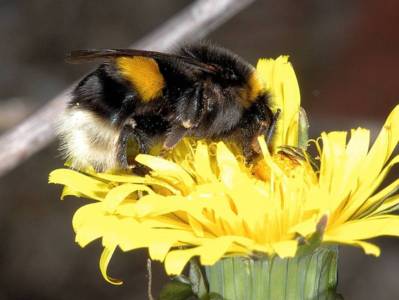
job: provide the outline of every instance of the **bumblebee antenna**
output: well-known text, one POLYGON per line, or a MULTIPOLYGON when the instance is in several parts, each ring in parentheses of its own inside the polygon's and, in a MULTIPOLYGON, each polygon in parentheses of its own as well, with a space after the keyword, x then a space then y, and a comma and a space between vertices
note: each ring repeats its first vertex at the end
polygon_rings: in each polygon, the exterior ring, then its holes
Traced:
POLYGON ((281 109, 277 109, 276 113, 273 115, 271 123, 265 135, 265 139, 268 146, 274 134, 276 129, 276 125, 278 120, 281 113, 281 109))

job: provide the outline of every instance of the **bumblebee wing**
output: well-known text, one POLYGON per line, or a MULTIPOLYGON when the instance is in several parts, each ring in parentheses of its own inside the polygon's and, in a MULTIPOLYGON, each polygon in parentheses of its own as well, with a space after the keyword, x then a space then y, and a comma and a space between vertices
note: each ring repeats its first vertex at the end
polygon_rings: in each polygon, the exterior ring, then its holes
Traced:
POLYGON ((90 49, 86 50, 80 50, 72 51, 66 58, 67 63, 81 63, 94 61, 99 60, 105 61, 117 59, 123 57, 144 57, 153 59, 159 62, 164 62, 168 63, 173 62, 195 70, 213 74, 219 72, 220 70, 217 66, 208 64, 201 62, 194 58, 190 57, 153 51, 140 50, 132 49, 90 49))
POLYGON ((104 61, 114 59, 120 57, 132 57, 136 56, 156 58, 168 58, 173 55, 158 52, 141 50, 129 49, 87 49, 85 50, 77 50, 73 51, 66 57, 66 61, 70 63, 80 63, 89 62, 93 61, 100 60, 104 61))

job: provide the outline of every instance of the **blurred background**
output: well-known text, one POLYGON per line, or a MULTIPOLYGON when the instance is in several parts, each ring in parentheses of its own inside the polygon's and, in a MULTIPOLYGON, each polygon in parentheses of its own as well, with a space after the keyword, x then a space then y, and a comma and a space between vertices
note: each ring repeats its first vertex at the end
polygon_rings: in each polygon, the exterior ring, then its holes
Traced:
MULTIPOLYGON (((281 54, 289 54, 299 79, 303 104, 311 120, 312 137, 316 137, 322 130, 343 129, 360 126, 370 128, 375 135, 388 114, 399 101, 399 58, 399 1, 393 0, 378 1, 312 0, 299 1, 277 0, 258 0, 209 35, 207 39, 231 49, 254 64, 259 57, 275 57, 281 54)), ((54 143, 0 179, 0 299, 146 299, 146 252, 115 253, 108 272, 113 276, 124 279, 125 285, 117 287, 107 284, 99 274, 98 261, 101 251, 100 241, 82 249, 75 244, 71 223, 73 212, 86 201, 73 198, 59 201, 61 187, 47 184, 48 172, 64 164, 57 154, 57 144, 54 143)), ((191 2, 182 0, 156 1, 119 0, 99 2, 78 0, 70 1, 43 0, 39 1, 1 0, 0 8, 0 132, 4 132, 28 116, 90 69, 88 65, 66 65, 63 60, 66 53, 72 49, 91 48, 121 48, 126 47, 158 26, 191 2)), ((376 242, 383 248, 379 259, 365 255, 358 249, 342 248, 340 254, 339 291, 347 299, 399 299, 399 239, 380 239, 376 242)), ((162 266, 154 264, 155 295, 166 278, 162 266)), ((398 169, 393 176, 399 176, 398 169)))

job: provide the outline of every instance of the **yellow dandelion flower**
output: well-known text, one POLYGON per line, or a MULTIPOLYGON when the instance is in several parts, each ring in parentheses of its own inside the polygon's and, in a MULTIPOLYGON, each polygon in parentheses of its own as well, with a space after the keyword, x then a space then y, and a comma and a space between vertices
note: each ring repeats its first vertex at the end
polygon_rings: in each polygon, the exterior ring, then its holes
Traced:
POLYGON ((278 137, 273 141, 276 150, 270 153, 263 139, 259 138, 262 154, 256 166, 245 164, 239 150, 233 145, 185 139, 175 148, 167 159, 141 154, 136 157, 137 161, 151 169, 147 176, 119 174, 96 173, 92 170, 78 171, 63 168, 50 173, 50 182, 65 185, 62 196, 75 195, 95 200, 77 210, 73 218, 73 224, 77 243, 83 247, 101 237, 104 250, 100 260, 101 272, 108 281, 119 285, 121 281, 108 277, 106 270, 111 257, 117 247, 125 251, 141 248, 148 248, 151 259, 162 261, 168 274, 180 274, 187 263, 193 256, 198 256, 202 265, 212 265, 224 257, 262 255, 270 257, 277 256, 283 258, 294 257, 315 234, 319 233, 322 225, 321 243, 347 244, 362 247, 366 253, 379 255, 379 248, 364 240, 383 235, 399 236, 399 217, 389 213, 399 204, 399 195, 394 194, 399 185, 399 179, 381 189, 381 184, 392 166, 399 161, 399 156, 391 157, 394 149, 399 140, 399 105, 392 111, 373 146, 369 150, 370 134, 368 130, 360 128, 352 130, 348 142, 346 132, 323 133, 319 142, 315 142, 319 155, 319 170, 307 159, 300 159, 278 151, 278 146, 296 146, 298 142, 299 91, 294 72, 285 57, 276 60, 262 61, 258 64, 258 70, 269 84, 275 110, 281 108, 283 115, 278 125, 278 137))

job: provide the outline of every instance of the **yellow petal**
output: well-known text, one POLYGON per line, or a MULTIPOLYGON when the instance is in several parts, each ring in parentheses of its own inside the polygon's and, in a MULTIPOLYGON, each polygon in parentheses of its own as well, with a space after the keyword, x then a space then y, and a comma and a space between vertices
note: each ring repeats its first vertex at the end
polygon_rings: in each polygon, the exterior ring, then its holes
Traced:
POLYGON ((326 234, 323 238, 324 243, 325 242, 332 243, 344 244, 359 247, 363 249, 365 253, 369 255, 373 255, 378 257, 380 254, 380 248, 374 244, 362 241, 354 240, 348 240, 336 239, 327 235, 326 234))
POLYGON ((272 247, 275 251, 277 255, 281 258, 294 257, 296 253, 298 245, 297 241, 295 240, 286 240, 288 241, 284 241, 276 242, 271 244, 272 247))
POLYGON ((213 239, 210 239, 205 242, 202 247, 197 248, 198 252, 197 252, 200 257, 201 265, 212 265, 222 258, 236 238, 227 236, 225 237, 221 237, 213 239))
POLYGON ((51 172, 49 176, 49 183, 61 184, 69 187, 70 189, 85 195, 87 197, 93 199, 99 200, 103 200, 104 195, 109 191, 108 185, 102 181, 97 180, 76 171, 71 170, 67 169, 58 169, 51 172))
POLYGON ((149 155, 141 154, 136 156, 135 160, 140 163, 150 168, 160 175, 161 173, 163 177, 170 177, 175 179, 179 182, 183 184, 187 187, 190 188, 193 186, 194 182, 191 176, 181 167, 179 165, 159 157, 149 155))
POLYGON ((398 209, 399 201, 399 195, 395 195, 395 196, 385 199, 381 205, 376 209, 369 214, 374 215, 385 213, 383 214, 388 213, 392 211, 396 211, 398 209))
POLYGON ((150 244, 151 230, 147 228, 141 224, 136 222, 120 222, 120 226, 113 231, 115 232, 110 231, 108 232, 107 241, 103 239, 103 243, 110 243, 113 241, 118 244, 122 251, 129 251, 149 247, 150 244))
POLYGON ((169 275, 180 275, 188 262, 191 258, 198 255, 199 251, 198 247, 195 247, 197 248, 193 248, 184 250, 176 250, 169 252, 165 259, 164 263, 166 272, 169 275))
POLYGON ((388 163, 373 182, 367 184, 363 183, 360 183, 360 179, 358 179, 357 183, 359 187, 356 191, 351 194, 351 201, 346 205, 345 210, 341 212, 339 217, 339 221, 342 222, 365 210, 379 202, 385 196, 394 191, 391 190, 396 184, 390 185, 373 196, 368 199, 369 195, 373 193, 381 184, 391 169, 394 165, 399 163, 399 156, 397 156, 388 163))
POLYGON ((369 130, 360 128, 351 131, 351 137, 346 147, 346 151, 344 155, 345 160, 340 163, 343 164, 343 172, 341 182, 345 185, 341 187, 344 193, 355 188, 357 183, 357 179, 359 175, 359 169, 362 163, 366 157, 368 152, 370 139, 370 134, 369 130))
POLYGON ((84 197, 84 195, 79 192, 74 190, 67 186, 64 186, 61 196, 61 200, 64 200, 65 197, 70 196, 80 197, 84 197))
POLYGON ((116 248, 116 246, 109 248, 104 248, 104 249, 101 256, 99 264, 100 266, 101 273, 105 280, 110 283, 114 285, 119 285, 123 284, 123 281, 116 279, 113 278, 107 275, 107 269, 111 258, 116 248))
POLYGON ((240 167, 236 158, 231 151, 227 148, 225 144, 220 141, 217 145, 217 160, 220 173, 219 177, 225 186, 230 187, 233 185, 233 175, 240 172, 240 167))
POLYGON ((146 176, 144 177, 134 175, 130 173, 126 174, 119 175, 106 173, 98 173, 93 175, 94 177, 111 182, 122 183, 144 184, 149 186, 153 186, 153 185, 162 187, 170 191, 174 194, 179 194, 180 192, 179 190, 175 188, 171 185, 164 181, 146 176))
POLYGON ((270 84, 269 80, 272 76, 273 68, 274 64, 274 60, 262 58, 258 60, 256 68, 256 71, 258 75, 258 79, 262 82, 262 86, 264 86, 268 89, 270 89, 271 82, 270 84))
POLYGON ((196 256, 200 256, 200 260, 202 265, 212 265, 222 258, 231 246, 234 241, 244 244, 248 243, 247 239, 239 237, 226 236, 213 239, 208 239, 204 242, 202 246, 197 247, 183 250, 176 250, 169 252, 165 260, 165 266, 166 272, 170 275, 177 275, 181 273, 187 263, 192 257, 196 256))
POLYGON ((361 240, 368 239, 380 236, 399 236, 399 216, 389 215, 379 216, 366 218, 347 222, 343 224, 338 225, 332 228, 327 228, 326 235, 330 236, 336 240, 361 240))
POLYGON ((103 228, 104 224, 103 220, 104 220, 103 210, 101 204, 102 203, 94 203, 83 206, 76 211, 73 217, 72 222, 73 227, 76 234, 76 242, 83 247, 92 241, 102 236, 104 232, 103 228))
POLYGON ((307 219, 300 223, 295 224, 290 230, 290 233, 297 233, 304 237, 305 237, 315 232, 317 224, 319 219, 317 214, 314 214, 311 218, 307 219))
POLYGON ((179 219, 173 215, 168 215, 164 216, 156 216, 156 217, 152 219, 150 218, 146 218, 142 220, 140 220, 140 223, 150 228, 167 228, 174 229, 189 230, 190 226, 179 219))
POLYGON ((149 246, 149 254, 151 259, 153 260, 157 260, 162 262, 165 258, 169 251, 173 245, 173 243, 169 242, 164 242, 162 243, 151 243, 149 246))
POLYGON ((147 178, 139 176, 131 174, 132 173, 122 174, 100 173, 97 173, 93 175, 93 176, 107 181, 121 183, 145 183, 147 178))
POLYGON ((263 160, 268 167, 270 168, 273 175, 279 176, 279 177, 284 175, 283 171, 279 168, 279 166, 275 163, 274 162, 266 144, 264 137, 258 137, 258 141, 260 146, 263 157, 263 160))
POLYGON ((216 177, 213 171, 212 172, 211 163, 209 157, 208 148, 204 143, 200 142, 198 142, 194 158, 194 167, 196 172, 196 176, 203 182, 212 182, 216 181, 216 177))
POLYGON ((188 221, 191 227, 191 229, 195 235, 200 237, 204 237, 204 229, 202 223, 198 221, 193 217, 190 215, 188 215, 188 221))
POLYGON ((191 213, 192 215, 196 215, 202 211, 203 206, 201 203, 189 201, 185 198, 180 196, 174 196, 162 197, 158 195, 148 195, 143 197, 138 201, 136 203, 135 207, 137 215, 141 217, 147 216, 151 216, 164 215, 173 212, 179 211, 183 211, 191 213))
POLYGON ((377 138, 370 151, 361 168, 359 181, 362 185, 366 187, 373 182, 380 172, 380 171, 391 155, 399 140, 399 105, 394 108, 394 109, 389 116, 386 121, 383 128, 377 138))
POLYGON ((387 198, 399 190, 399 178, 386 187, 370 198, 364 202, 358 210, 355 216, 363 215, 365 214, 370 215, 378 213, 386 210, 396 205, 396 201, 397 197, 394 196, 389 198, 387 198))
POLYGON ((116 209, 118 205, 130 195, 138 191, 144 191, 148 193, 149 194, 154 194, 154 192, 148 187, 144 185, 142 185, 126 183, 116 187, 110 190, 106 196, 104 201, 103 203, 105 208, 108 212, 112 212, 116 209))
POLYGON ((273 148, 283 145, 298 146, 298 123, 300 104, 300 95, 299 88, 296 76, 291 64, 288 61, 288 56, 281 56, 274 60, 258 60, 257 70, 258 76, 269 91, 271 95, 270 103, 273 111, 276 112, 279 108, 281 112, 277 123, 275 135, 273 139, 273 148))

